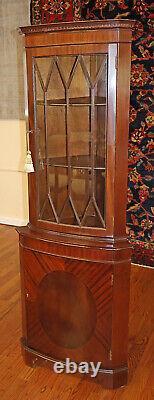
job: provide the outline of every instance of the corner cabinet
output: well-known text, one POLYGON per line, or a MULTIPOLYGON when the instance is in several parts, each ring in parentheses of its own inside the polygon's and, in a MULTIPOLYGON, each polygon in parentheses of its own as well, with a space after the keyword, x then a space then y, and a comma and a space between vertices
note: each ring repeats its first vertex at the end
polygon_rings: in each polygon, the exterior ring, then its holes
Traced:
POLYGON ((127 383, 127 356, 130 270, 131 260, 131 250, 126 235, 127 178, 130 68, 131 56, 131 33, 134 22, 126 20, 104 20, 21 27, 22 32, 25 36, 25 43, 27 59, 30 145, 35 172, 29 174, 29 198, 30 220, 28 226, 19 228, 23 327, 22 348, 26 363, 31 366, 44 365, 52 366, 55 360, 65 361, 67 357, 76 362, 101 362, 101 367, 97 379, 106 387, 112 388, 121 386, 127 383))

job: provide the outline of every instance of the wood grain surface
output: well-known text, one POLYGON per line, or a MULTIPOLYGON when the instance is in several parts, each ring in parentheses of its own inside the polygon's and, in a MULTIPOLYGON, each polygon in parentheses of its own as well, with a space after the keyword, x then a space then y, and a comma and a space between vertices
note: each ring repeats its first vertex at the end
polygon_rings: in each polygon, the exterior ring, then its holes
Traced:
POLYGON ((127 362, 128 327, 130 283, 130 246, 126 237, 126 219, 128 152, 128 123, 132 26, 132 21, 115 21, 70 23, 50 26, 20 28, 25 35, 27 67, 29 121, 29 141, 35 172, 29 175, 29 193, 30 223, 26 229, 19 229, 21 275, 22 285, 23 345, 28 366, 42 365, 42 361, 64 360, 68 357, 77 362, 94 360, 102 363, 101 377, 104 381, 103 386, 107 388, 117 388, 126 384, 128 367, 127 362), (78 174, 81 169, 90 173, 84 175, 80 171, 80 180, 78 174), (91 242, 87 248, 84 244, 85 240, 91 242), (97 241, 101 241, 101 247, 97 247, 97 241), (77 239, 80 245, 74 245, 77 239), (47 243, 46 234, 50 236, 47 243), (90 109, 84 108, 86 103, 90 109), (99 264, 99 256, 103 260, 99 264))
POLYGON ((32 369, 26 366, 22 360, 20 347, 21 327, 21 312, 19 270, 18 241, 18 236, 13 227, 0 225, 0 355, 0 399, 3 400, 69 400, 132 400, 153 400, 154 390, 153 356, 152 352, 154 345, 153 325, 154 311, 153 303, 154 297, 154 270, 132 265, 131 274, 131 295, 129 341, 129 383, 127 387, 116 390, 105 390, 93 381, 89 382, 79 376, 59 375, 53 374, 50 370, 43 368, 32 369))

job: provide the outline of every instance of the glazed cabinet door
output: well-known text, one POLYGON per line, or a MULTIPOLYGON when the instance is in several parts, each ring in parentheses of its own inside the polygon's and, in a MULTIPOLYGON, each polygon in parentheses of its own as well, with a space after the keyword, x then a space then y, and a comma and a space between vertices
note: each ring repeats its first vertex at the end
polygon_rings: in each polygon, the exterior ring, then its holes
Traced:
POLYGON ((112 230, 113 220, 112 216, 113 211, 114 149, 116 93, 116 62, 117 44, 110 45, 91 45, 74 47, 73 51, 59 47, 30 50, 28 56, 29 73, 31 77, 30 108, 30 120, 34 134, 31 140, 35 163, 35 177, 31 192, 32 222, 38 226, 49 229, 91 234, 93 228, 97 235, 103 235, 112 230))

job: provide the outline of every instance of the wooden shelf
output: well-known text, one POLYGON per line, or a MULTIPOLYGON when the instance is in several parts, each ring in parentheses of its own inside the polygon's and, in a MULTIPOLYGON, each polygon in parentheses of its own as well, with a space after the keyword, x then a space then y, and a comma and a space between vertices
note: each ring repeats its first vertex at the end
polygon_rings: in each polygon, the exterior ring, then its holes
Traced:
MULTIPOLYGON (((90 157, 86 156, 73 156, 71 157, 70 158, 71 168, 74 169, 91 170, 92 168, 90 164, 90 157)), ((48 158, 48 160, 44 159, 40 159, 44 166, 45 165, 52 167, 58 168, 59 167, 64 168, 68 168, 68 164, 67 159, 66 157, 55 157, 53 158, 48 158)), ((95 165, 94 170, 99 170, 104 171, 107 169, 103 166, 105 162, 103 158, 99 157, 95 157, 95 165)))
MULTIPOLYGON (((70 98, 69 101, 69 105, 72 106, 81 106, 85 105, 87 106, 91 106, 91 104, 90 97, 77 97, 75 98, 70 98)), ((54 99, 50 100, 51 99, 47 100, 47 106, 66 106, 67 104, 65 99, 54 99)), ((106 106, 106 101, 105 97, 100 97, 96 96, 95 99, 95 105, 98 106, 106 106)), ((43 105, 45 104, 44 100, 37 100, 36 103, 38 105, 43 105)))

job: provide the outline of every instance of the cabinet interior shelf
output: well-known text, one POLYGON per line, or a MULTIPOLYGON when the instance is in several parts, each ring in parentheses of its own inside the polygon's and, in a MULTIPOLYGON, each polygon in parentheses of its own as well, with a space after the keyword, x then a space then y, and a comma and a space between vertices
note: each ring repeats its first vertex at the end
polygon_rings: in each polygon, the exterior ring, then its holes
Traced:
MULTIPOLYGON (((45 166, 59 168, 69 168, 68 161, 66 157, 58 157, 54 158, 40 158, 38 162, 45 166)), ((78 169, 87 170, 91 171, 92 168, 89 164, 88 166, 88 161, 89 161, 87 156, 71 156, 73 157, 69 157, 70 165, 71 168, 74 169, 78 169)), ((104 166, 104 159, 100 157, 95 157, 94 164, 94 170, 96 170, 105 171, 106 169, 104 166)))
MULTIPOLYGON (((69 98, 69 105, 72 106, 81 106, 85 105, 89 106, 93 105, 91 103, 90 97, 78 97, 74 98, 69 98)), ((46 102, 47 106, 66 106, 67 104, 66 100, 64 99, 48 99, 46 102)), ((96 96, 95 99, 95 105, 98 106, 106 106, 106 101, 105 97, 100 97, 96 96)), ((36 104, 39 105, 43 105, 45 104, 44 100, 37 100, 36 104)))

